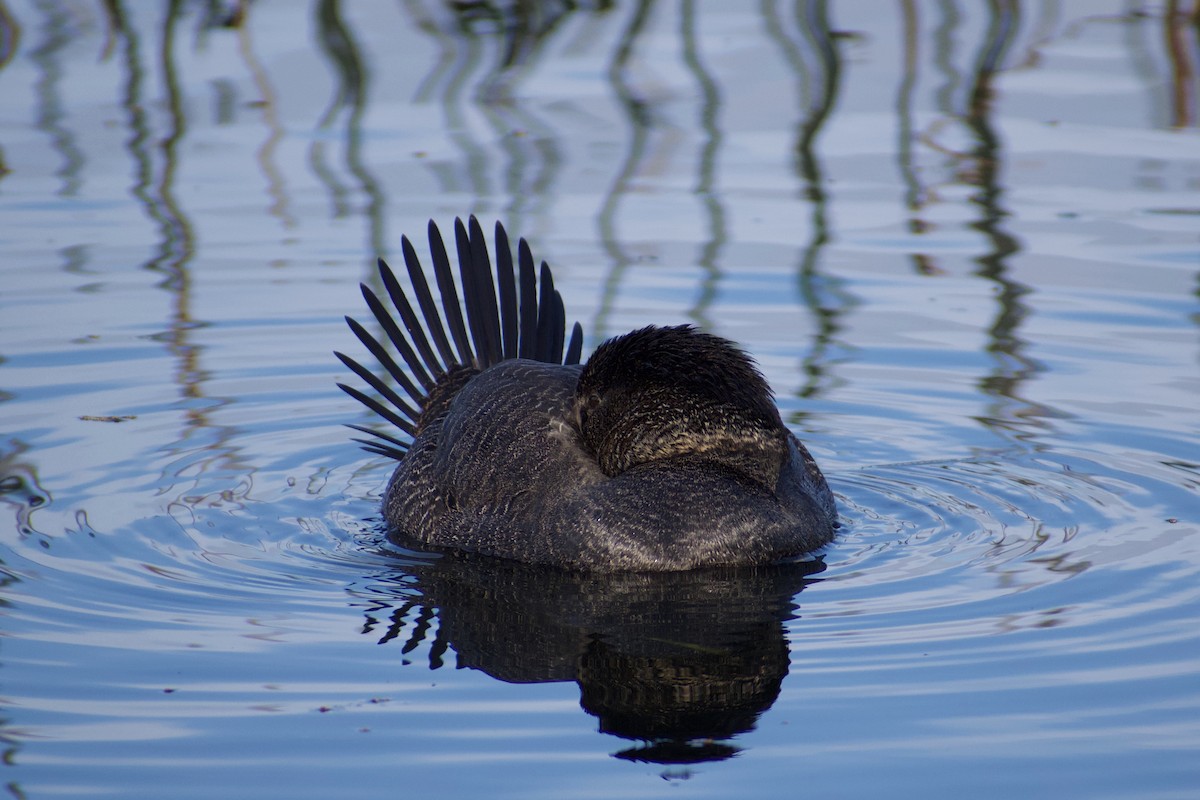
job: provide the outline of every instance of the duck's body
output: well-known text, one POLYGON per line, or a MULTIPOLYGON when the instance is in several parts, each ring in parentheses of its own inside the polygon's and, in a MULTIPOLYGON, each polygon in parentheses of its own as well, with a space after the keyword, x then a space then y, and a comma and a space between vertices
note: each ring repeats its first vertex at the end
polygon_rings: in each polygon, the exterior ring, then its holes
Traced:
MULTIPOLYGON (((367 447, 399 459, 384 499, 384 516, 397 538, 527 562, 593 570, 682 570, 701 566, 768 563, 814 550, 832 540, 837 518, 832 494, 808 451, 783 425, 764 380, 747 357, 727 341, 686 327, 646 328, 606 342, 581 367, 578 325, 564 360, 565 316, 544 263, 540 301, 535 299, 532 260, 521 241, 521 278, 515 280, 504 230, 497 225, 498 301, 481 231, 472 218, 470 233, 458 222, 459 260, 474 348, 467 346, 456 294, 445 283, 448 267, 437 230, 431 223, 430 238, 450 336, 434 310, 416 256, 405 241, 406 260, 424 320, 422 325, 381 261, 384 280, 409 334, 405 339, 372 294, 367 301, 412 372, 429 371, 401 384, 415 408, 352 360, 341 357, 382 394, 392 408, 371 400, 368 404, 410 434, 412 441, 368 431, 386 440, 367 447)), ((384 354, 383 365, 398 379, 402 371, 384 354)), ((382 347, 372 339, 368 345, 378 357, 382 347)))

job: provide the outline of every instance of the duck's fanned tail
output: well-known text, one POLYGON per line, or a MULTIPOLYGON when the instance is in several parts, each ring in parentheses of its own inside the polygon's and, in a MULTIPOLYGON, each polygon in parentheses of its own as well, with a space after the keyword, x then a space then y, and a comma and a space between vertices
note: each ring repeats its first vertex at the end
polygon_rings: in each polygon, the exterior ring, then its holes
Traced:
POLYGON ((405 435, 354 424, 347 426, 375 438, 355 439, 366 451, 399 460, 406 454, 431 391, 453 368, 467 366, 482 370, 504 360, 518 357, 556 364, 579 364, 582 355, 583 331, 576 322, 567 341, 564 304, 546 262, 541 263, 539 282, 529 244, 519 239, 516 271, 507 233, 498 221, 495 230, 495 278, 484 234, 474 215, 465 226, 461 219, 455 220, 455 240, 463 302, 454 281, 449 258, 438 227, 430 220, 428 232, 434 276, 441 302, 440 314, 417 254, 407 237, 402 238, 402 251, 412 291, 406 292, 388 265, 380 258, 378 270, 391 307, 364 283, 361 292, 382 334, 378 337, 350 316, 346 323, 382 368, 374 372, 340 351, 334 354, 375 392, 377 398, 340 382, 338 386, 405 435))

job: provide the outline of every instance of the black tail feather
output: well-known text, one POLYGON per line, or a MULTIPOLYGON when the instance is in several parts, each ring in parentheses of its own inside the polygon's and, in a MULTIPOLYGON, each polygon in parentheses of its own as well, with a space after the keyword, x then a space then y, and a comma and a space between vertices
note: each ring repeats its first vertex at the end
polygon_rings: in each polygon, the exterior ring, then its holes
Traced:
POLYGON ((505 229, 498 221, 495 228, 496 275, 503 349, 502 359, 516 358, 518 353, 518 304, 516 291, 515 274, 510 244, 505 229))
MULTIPOLYGON (((339 352, 334 354, 378 395, 378 399, 352 387, 338 383, 341 389, 409 437, 415 437, 430 391, 453 368, 467 365, 480 370, 516 356, 551 363, 579 364, 582 354, 583 330, 576 322, 567 343, 564 304, 545 261, 536 275, 531 251, 525 239, 518 240, 516 270, 507 233, 499 222, 495 229, 495 273, 481 226, 473 215, 465 225, 460 218, 454 222, 462 301, 454 279, 447 250, 436 224, 430 220, 428 231, 434 276, 440 298, 440 309, 413 246, 406 236, 400 241, 412 291, 404 289, 386 263, 378 260, 380 278, 404 330, 377 294, 364 285, 361 293, 385 336, 377 338, 354 319, 346 317, 349 327, 382 367, 384 373, 374 373, 354 359, 339 352), (399 355, 403 366, 387 350, 388 341, 399 355), (389 375, 399 389, 389 387, 389 375)), ((407 453, 411 441, 354 423, 348 426, 376 439, 353 439, 369 452, 399 460, 407 453)))
POLYGON ((573 326, 571 336, 563 363, 567 365, 576 365, 581 362, 583 341, 583 333, 582 326, 576 321, 573 326))
POLYGON ((364 284, 360 284, 362 294, 369 308, 413 374, 421 384, 425 391, 429 391, 434 386, 434 379, 426 372, 422 363, 388 311, 372 290, 364 284))
POLYGON ((535 359, 538 336, 538 301, 534 263, 530 249, 526 241, 521 238, 518 247, 520 301, 520 331, 519 358, 535 359))
POLYGON ((407 450, 402 450, 377 443, 372 441, 354 437, 350 440, 360 444, 362 449, 370 453, 383 456, 397 460, 402 460, 407 453, 407 450))
MULTIPOLYGON (((432 296, 423 268, 409 239, 405 235, 401 241, 407 271, 418 301, 419 306, 442 359, 442 364, 447 368, 456 361, 443 324, 432 296)), ((379 258, 379 264, 385 263, 379 258)))
POLYGON ((414 423, 418 422, 420 412, 410 406, 392 389, 387 384, 356 361, 340 352, 335 351, 334 355, 377 392, 398 411, 414 423))
MULTIPOLYGON (((484 349, 487 353, 486 363, 493 364, 503 360, 502 334, 499 315, 499 296, 494 282, 487 244, 481 226, 473 214, 469 219, 470 244, 471 256, 469 263, 472 272, 477 273, 477 295, 484 319, 487 342, 485 347, 480 343, 476 343, 477 354, 484 349)), ((460 261, 460 270, 465 269, 465 264, 460 261)))
POLYGON ((443 366, 434 354, 428 338, 408 299, 405 295, 390 267, 381 259, 377 259, 377 267, 386 290, 394 306, 400 314, 409 338, 420 354, 423 362, 435 379, 439 378, 445 371, 443 366))
POLYGON ((470 328, 475 354, 475 365, 480 368, 499 362, 501 353, 496 294, 491 272, 491 263, 479 224, 472 215, 470 219, 470 233, 460 220, 455 221, 455 235, 468 324, 470 328))
POLYGON ((555 363, 562 363, 565 339, 565 330, 566 326, 565 309, 561 294, 557 291, 553 291, 553 298, 551 331, 553 335, 553 348, 550 359, 555 363))
MULTIPOLYGON (((359 431, 383 440, 392 446, 393 449, 403 452, 409 450, 409 443, 396 437, 390 435, 365 426, 354 424, 347 424, 346 427, 359 431)), ((385 446, 376 441, 376 446, 385 446)))
POLYGON ((376 359, 402 388, 414 399, 424 396, 424 392, 416 387, 408 376, 396 363, 381 343, 362 327, 362 325, 348 315, 345 320, 352 331, 376 359))
POLYGON ((554 361, 553 356, 555 336, 553 328, 555 321, 555 304, 554 300, 555 292, 553 280, 548 266, 544 261, 541 266, 540 275, 541 284, 538 306, 538 320, 536 344, 534 358, 541 361, 554 361))
POLYGON ((340 383, 336 385, 345 392, 394 425, 410 435, 415 435, 416 426, 405 419, 373 398, 352 387, 340 383))
POLYGON ((346 424, 350 428, 377 438, 373 439, 352 438, 352 440, 362 445, 364 450, 372 453, 386 456, 399 460, 407 454, 409 447, 407 442, 379 431, 358 424, 346 424))
POLYGON ((449 262, 449 258, 439 230, 432 219, 429 224, 429 239, 431 255, 434 263, 435 276, 442 300, 443 309, 446 315, 446 321, 454 340, 459 356, 457 363, 465 365, 473 363, 474 355, 471 350, 449 262))

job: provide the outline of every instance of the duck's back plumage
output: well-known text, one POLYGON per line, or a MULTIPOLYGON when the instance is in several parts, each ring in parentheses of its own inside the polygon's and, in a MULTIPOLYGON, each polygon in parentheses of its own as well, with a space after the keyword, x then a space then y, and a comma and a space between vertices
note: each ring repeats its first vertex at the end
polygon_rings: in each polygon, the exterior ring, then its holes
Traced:
POLYGON ((430 222, 430 246, 442 309, 440 314, 411 243, 402 241, 415 307, 382 260, 380 275, 399 322, 370 288, 362 287, 369 308, 406 368, 401 367, 381 341, 348 317, 352 329, 392 378, 397 389, 344 354, 337 355, 379 395, 377 399, 351 387, 341 386, 394 426, 391 432, 352 426, 377 438, 363 442, 366 449, 398 460, 384 499, 384 515, 395 538, 524 561, 595 570, 676 570, 709 565, 766 563, 814 550, 831 540, 837 519, 832 493, 808 451, 782 424, 765 383, 747 357, 724 340, 684 327, 643 329, 606 343, 581 366, 582 331, 577 323, 567 341, 564 307, 545 262, 536 277, 528 245, 521 239, 515 271, 505 230, 497 223, 495 280, 482 231, 473 216, 467 226, 456 220, 455 235, 465 310, 464 318, 439 230, 430 222), (689 374, 671 378, 682 366, 689 374))

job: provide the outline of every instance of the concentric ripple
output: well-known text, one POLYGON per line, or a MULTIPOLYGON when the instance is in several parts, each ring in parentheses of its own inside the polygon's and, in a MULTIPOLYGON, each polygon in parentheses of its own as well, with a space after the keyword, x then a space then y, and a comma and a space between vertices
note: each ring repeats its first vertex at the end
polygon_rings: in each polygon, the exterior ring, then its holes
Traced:
POLYGON ((1099 713, 1123 714, 1127 700, 1115 686, 1140 678, 1139 691, 1154 692, 1155 678, 1176 682, 1195 671, 1199 657, 1196 633, 1179 619, 1178 609, 1200 607, 1200 547, 1194 515, 1194 468, 1147 459, 1138 453, 1111 454, 1103 465, 1097 460, 1038 453, 870 467, 836 475, 846 525, 843 534, 826 555, 828 571, 800 597, 799 617, 790 623, 795 673, 832 682, 829 691, 884 697, 963 691, 967 697, 1077 684, 1115 687, 1089 703, 1099 713), (836 677, 849 671, 860 676, 852 682, 836 677), (968 664, 972 680, 961 679, 968 664))
MULTIPOLYGON (((878 613, 904 613, 938 606, 939 587, 947 589, 946 601, 956 604, 982 596, 1010 594, 1065 580, 1098 566, 1114 564, 1129 556, 1153 559, 1155 549, 1177 546, 1184 534, 1179 519, 1195 500, 1183 486, 1170 486, 1154 477, 1121 471, 1084 458, 1036 454, 898 464, 841 473, 836 478, 846 526, 832 553, 828 583, 886 597, 886 605, 878 613), (1160 499, 1157 504, 1131 503, 1128 497, 1145 493, 1160 499), (964 597, 957 582, 967 578, 978 588, 964 597), (915 594, 904 590, 910 586, 920 587, 915 594)), ((1187 474, 1181 469, 1177 476, 1182 484, 1187 474)))

